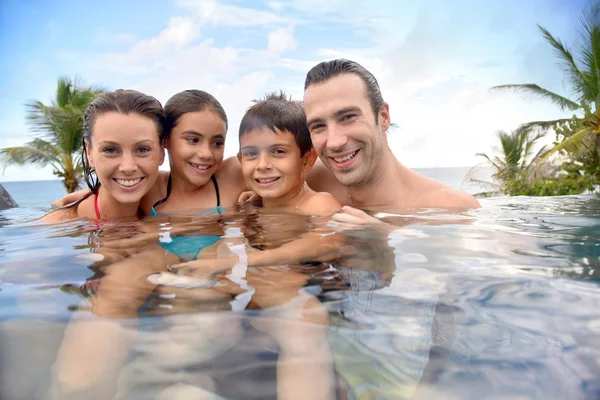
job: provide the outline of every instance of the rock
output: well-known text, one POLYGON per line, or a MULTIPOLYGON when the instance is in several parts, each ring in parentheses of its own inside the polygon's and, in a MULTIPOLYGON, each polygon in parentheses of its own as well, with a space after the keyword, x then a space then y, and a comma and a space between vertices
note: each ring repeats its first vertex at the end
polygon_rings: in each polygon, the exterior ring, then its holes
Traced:
POLYGON ((9 208, 18 207, 17 203, 15 201, 1 184, 0 185, 0 210, 4 210, 9 208))

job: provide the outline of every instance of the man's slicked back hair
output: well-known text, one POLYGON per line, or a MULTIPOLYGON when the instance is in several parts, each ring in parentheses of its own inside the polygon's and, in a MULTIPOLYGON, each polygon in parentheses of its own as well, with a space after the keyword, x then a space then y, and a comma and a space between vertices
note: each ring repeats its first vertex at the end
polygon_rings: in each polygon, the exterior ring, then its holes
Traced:
POLYGON ((282 91, 278 93, 275 92, 267 93, 263 99, 254 100, 254 104, 247 110, 240 124, 239 133, 240 140, 243 135, 255 130, 260 130, 266 127, 275 133, 277 129, 283 132, 287 131, 293 135, 300 151, 302 157, 313 148, 306 122, 306 117, 304 111, 302 102, 293 100, 282 91))
POLYGON ((323 83, 342 74, 355 74, 359 76, 365 84, 367 97, 371 105, 375 120, 378 124, 378 115, 380 107, 385 104, 376 78, 365 68, 356 62, 345 59, 336 59, 334 60, 321 62, 312 68, 307 74, 304 87, 305 91, 310 85, 323 83))

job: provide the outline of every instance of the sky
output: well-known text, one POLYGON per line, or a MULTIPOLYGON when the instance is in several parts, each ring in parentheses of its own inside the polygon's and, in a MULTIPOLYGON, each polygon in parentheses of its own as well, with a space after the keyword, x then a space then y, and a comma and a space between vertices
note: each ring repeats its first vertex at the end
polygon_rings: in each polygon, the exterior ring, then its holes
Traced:
MULTIPOLYGON (((165 103, 173 94, 186 89, 202 89, 214 95, 223 105, 230 119, 225 156, 236 155, 239 122, 252 100, 269 91, 282 89, 297 99, 302 99, 306 71, 321 61, 344 57, 359 62, 376 76, 396 127, 387 132, 390 149, 403 164, 411 168, 468 167, 480 162, 476 152, 493 153, 497 130, 511 131, 524 122, 571 116, 542 100, 489 90, 494 85, 513 83, 534 83, 569 97, 569 87, 549 45, 542 39, 537 23, 573 48, 579 39, 576 28, 586 0, 446 0, 420 1, 398 0, 308 0, 268 1, 214 0, 40 1, 0 0, 0 148, 21 145, 35 137, 25 120, 25 103, 34 100, 51 103, 58 76, 79 76, 89 85, 100 85, 110 90, 122 88, 140 90, 165 103)), ((16 181, 54 179, 51 168, 30 167, 0 167, 0 181, 16 181)))

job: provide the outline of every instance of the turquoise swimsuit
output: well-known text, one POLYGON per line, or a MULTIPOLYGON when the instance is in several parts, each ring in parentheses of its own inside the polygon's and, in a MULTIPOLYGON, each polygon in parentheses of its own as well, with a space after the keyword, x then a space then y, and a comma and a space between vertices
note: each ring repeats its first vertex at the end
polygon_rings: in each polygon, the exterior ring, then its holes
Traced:
MULTIPOLYGON (((222 237, 218 236, 197 235, 193 236, 178 236, 165 238, 161 237, 159 243, 161 247, 187 261, 195 259, 200 252, 206 247, 210 246, 217 242, 222 237)), ((211 179, 215 188, 217 200, 217 204, 216 208, 204 211, 198 214, 213 213, 221 213, 220 202, 220 195, 217 181, 213 174, 211 179)), ((155 207, 165 202, 170 195, 172 183, 171 175, 169 175, 167 190, 167 196, 153 205, 151 211, 151 216, 156 216, 159 214, 155 211, 155 207)))

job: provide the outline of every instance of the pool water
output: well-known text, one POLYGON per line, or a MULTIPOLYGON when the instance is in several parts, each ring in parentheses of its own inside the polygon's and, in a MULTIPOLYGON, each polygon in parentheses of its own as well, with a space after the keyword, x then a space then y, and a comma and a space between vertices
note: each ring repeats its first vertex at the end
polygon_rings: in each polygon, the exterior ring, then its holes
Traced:
POLYGON ((44 210, 27 207, 0 212, 0 399, 108 398, 127 399, 263 399, 267 398, 432 399, 600 399, 600 196, 572 196, 549 198, 496 198, 482 200, 483 209, 456 215, 437 210, 380 210, 379 214, 395 228, 345 227, 304 217, 256 211, 221 215, 185 216, 100 225, 79 220, 45 227, 34 222, 44 210), (183 227, 197 235, 220 236, 221 240, 202 254, 211 259, 223 259, 231 255, 276 248, 306 235, 330 240, 342 249, 336 256, 294 264, 253 268, 241 263, 223 272, 154 288, 147 279, 156 260, 156 240, 141 240, 149 232, 161 231, 161 240, 171 240, 175 229, 183 227))

